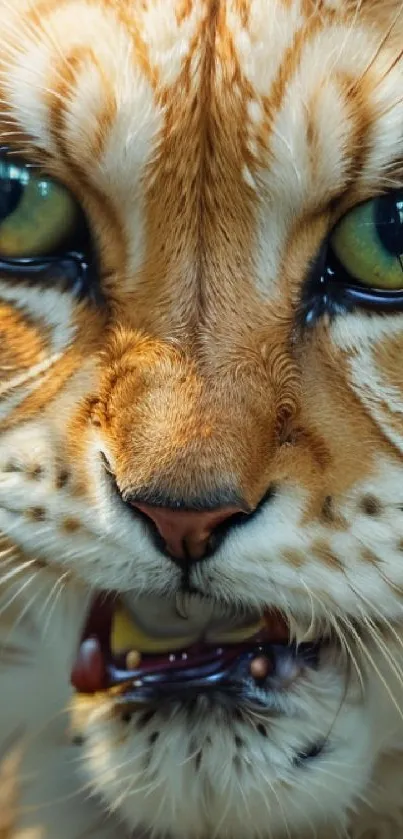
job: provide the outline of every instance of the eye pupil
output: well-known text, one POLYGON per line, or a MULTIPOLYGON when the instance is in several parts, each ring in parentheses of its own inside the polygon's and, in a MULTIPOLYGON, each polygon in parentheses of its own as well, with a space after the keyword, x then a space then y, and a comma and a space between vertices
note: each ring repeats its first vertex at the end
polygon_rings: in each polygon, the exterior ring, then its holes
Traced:
POLYGON ((0 193, 0 222, 2 221, 12 214, 16 209, 21 200, 24 188, 23 184, 20 181, 10 178, 5 180, 1 180, 0 193))
POLYGON ((403 194, 382 197, 376 201, 374 210, 375 214, 375 222, 377 234, 382 245, 389 253, 395 257, 400 257, 403 252, 403 194))

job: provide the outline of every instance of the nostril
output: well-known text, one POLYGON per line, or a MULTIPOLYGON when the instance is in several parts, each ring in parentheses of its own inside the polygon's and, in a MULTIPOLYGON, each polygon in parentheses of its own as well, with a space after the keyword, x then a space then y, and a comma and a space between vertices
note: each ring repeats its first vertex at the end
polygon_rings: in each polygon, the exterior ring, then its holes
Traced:
POLYGON ((208 510, 190 510, 156 506, 146 503, 136 502, 131 505, 152 521, 163 540, 168 551, 172 557, 184 562, 194 562, 203 558, 209 548, 210 538, 218 527, 232 518, 238 518, 239 514, 245 514, 245 509, 234 505, 208 510))

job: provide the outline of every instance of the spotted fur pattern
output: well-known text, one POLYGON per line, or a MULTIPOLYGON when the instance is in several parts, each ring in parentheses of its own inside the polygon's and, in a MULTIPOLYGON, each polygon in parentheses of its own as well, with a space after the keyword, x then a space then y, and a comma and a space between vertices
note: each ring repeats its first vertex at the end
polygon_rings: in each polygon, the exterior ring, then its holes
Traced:
POLYGON ((0 0, 0 141, 25 160, 36 162, 71 189, 87 213, 99 256, 99 304, 76 299, 69 289, 0 277, 0 526, 2 533, 0 609, 1 646, 0 757, 10 788, 9 818, 0 823, 0 838, 106 836, 105 805, 128 830, 175 839, 271 839, 308 835, 382 839, 403 837, 402 609, 403 605, 403 466, 402 318, 355 312, 305 328, 298 317, 301 290, 324 235, 356 203, 402 185, 403 119, 401 50, 403 13, 397 0, 103 0, 0 0), (211 560, 194 568, 191 581, 206 595, 235 606, 283 609, 298 638, 330 630, 341 639, 344 654, 326 656, 318 673, 300 676, 272 719, 229 718, 222 709, 195 707, 193 717, 178 706, 171 713, 125 717, 112 701, 95 699, 80 717, 80 758, 75 762, 68 718, 68 674, 85 616, 89 592, 96 588, 165 595, 176 591, 181 573, 152 543, 145 527, 111 490, 110 471, 123 493, 188 499, 214 498, 224 491, 254 507, 270 487, 272 495, 246 526, 231 531, 211 560), (328 744, 321 758, 302 767, 295 756, 320 738, 328 744), (12 764, 17 741, 23 759, 12 764))

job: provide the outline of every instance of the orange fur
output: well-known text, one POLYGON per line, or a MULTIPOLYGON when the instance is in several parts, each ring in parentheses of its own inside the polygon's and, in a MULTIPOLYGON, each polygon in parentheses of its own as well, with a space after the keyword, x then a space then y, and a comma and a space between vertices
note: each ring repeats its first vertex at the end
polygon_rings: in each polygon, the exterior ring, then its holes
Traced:
MULTIPOLYGON (((42 313, 27 284, 0 305, 1 440, 12 455, 0 468, 8 480, 37 482, 40 500, 16 509, 13 492, 0 505, 28 528, 24 549, 41 562, 56 563, 91 586, 133 591, 136 587, 136 531, 132 556, 126 542, 114 564, 114 541, 127 526, 126 509, 112 534, 110 498, 104 490, 105 467, 124 499, 134 492, 187 504, 226 492, 251 513, 271 488, 286 512, 272 516, 263 540, 268 552, 257 570, 248 560, 235 566, 235 540, 219 570, 197 582, 235 601, 256 602, 267 597, 270 607, 316 612, 333 626, 353 614, 352 598, 362 595, 361 610, 369 609, 369 621, 401 625, 402 589, 400 524, 387 518, 403 505, 378 475, 401 469, 403 427, 402 330, 395 315, 389 335, 382 318, 359 314, 349 320, 323 318, 309 331, 298 317, 301 295, 313 260, 334 223, 355 203, 402 185, 403 118, 401 54, 403 19, 397 2, 279 0, 267 5, 258 0, 143 0, 15 0, 0 6, 3 40, 0 46, 0 136, 10 149, 66 184, 86 211, 97 252, 102 305, 78 301, 65 290, 42 313), (94 557, 105 543, 108 557, 87 568, 76 547, 81 539, 91 542, 94 557), (366 536, 376 525, 393 555, 385 571, 376 536, 366 536), (299 518, 277 545, 277 528, 295 513, 299 518), (369 573, 373 574, 371 590, 361 589, 369 573)), ((150 549, 150 581, 163 588, 160 560, 150 549)), ((167 570, 166 591, 171 593, 176 583, 167 570)), ((18 545, 15 522, 10 520, 10 535, 18 545)))

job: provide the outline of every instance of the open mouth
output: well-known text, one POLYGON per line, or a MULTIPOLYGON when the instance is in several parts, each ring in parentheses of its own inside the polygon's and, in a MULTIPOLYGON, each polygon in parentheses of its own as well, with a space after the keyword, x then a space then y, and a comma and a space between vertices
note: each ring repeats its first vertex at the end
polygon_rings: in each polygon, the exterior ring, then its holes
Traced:
POLYGON ((260 616, 251 613, 243 616, 208 612, 200 598, 189 597, 180 603, 164 601, 140 600, 133 608, 111 596, 99 596, 94 601, 88 617, 72 672, 71 681, 77 692, 88 693, 111 690, 122 695, 127 703, 138 705, 155 703, 174 698, 187 701, 201 694, 220 693, 245 704, 263 706, 265 692, 289 684, 302 667, 316 667, 319 645, 314 643, 292 644, 286 619, 277 612, 271 611, 260 616))

